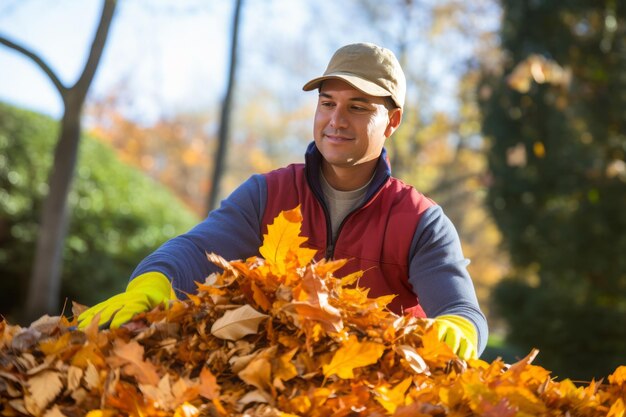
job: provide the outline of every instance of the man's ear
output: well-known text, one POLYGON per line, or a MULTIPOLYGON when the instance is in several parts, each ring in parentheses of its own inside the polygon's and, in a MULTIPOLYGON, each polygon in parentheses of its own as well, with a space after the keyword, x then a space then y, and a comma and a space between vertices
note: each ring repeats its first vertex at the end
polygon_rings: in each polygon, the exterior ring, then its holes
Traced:
POLYGON ((390 137, 400 125, 402 118, 402 108, 396 108, 389 111, 389 119, 388 124, 385 131, 385 136, 390 137))

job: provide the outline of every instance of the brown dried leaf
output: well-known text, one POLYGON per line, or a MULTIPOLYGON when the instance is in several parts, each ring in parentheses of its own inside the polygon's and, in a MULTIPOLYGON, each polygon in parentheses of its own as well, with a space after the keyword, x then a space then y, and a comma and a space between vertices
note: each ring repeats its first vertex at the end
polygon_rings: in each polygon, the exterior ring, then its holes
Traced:
POLYGON ((57 396, 61 392, 63 385, 60 374, 54 371, 47 370, 30 377, 27 383, 28 389, 25 398, 25 404, 26 408, 31 414, 38 415, 42 413, 47 407, 57 396))
POLYGON ((70 366, 67 371, 67 386, 68 390, 73 390, 77 389, 80 385, 83 374, 84 373, 82 369, 74 366, 70 366))
POLYGON ((84 379, 86 386, 89 390, 95 390, 100 388, 101 382, 99 373, 93 363, 87 361, 87 364, 84 375, 84 379))
POLYGON ((238 373, 240 379, 248 384, 263 390, 271 388, 271 365, 269 360, 265 358, 256 358, 249 363, 248 366, 238 373))
POLYGON ((260 313, 250 306, 246 304, 236 309, 227 311, 224 315, 213 323, 211 330, 212 335, 221 339, 233 340, 237 340, 249 334, 256 334, 260 323, 268 317, 267 315, 260 313))
POLYGON ((54 405, 51 409, 47 410, 43 417, 68 417, 63 413, 61 412, 60 408, 56 405, 54 405))

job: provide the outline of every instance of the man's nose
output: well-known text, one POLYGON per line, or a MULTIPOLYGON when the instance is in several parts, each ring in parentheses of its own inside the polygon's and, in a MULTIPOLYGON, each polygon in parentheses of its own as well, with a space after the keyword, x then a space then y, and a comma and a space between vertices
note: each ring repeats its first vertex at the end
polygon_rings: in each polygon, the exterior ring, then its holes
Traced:
POLYGON ((335 129, 343 128, 347 126, 347 119, 345 116, 344 110, 337 106, 333 111, 331 115, 330 122, 330 126, 335 129))

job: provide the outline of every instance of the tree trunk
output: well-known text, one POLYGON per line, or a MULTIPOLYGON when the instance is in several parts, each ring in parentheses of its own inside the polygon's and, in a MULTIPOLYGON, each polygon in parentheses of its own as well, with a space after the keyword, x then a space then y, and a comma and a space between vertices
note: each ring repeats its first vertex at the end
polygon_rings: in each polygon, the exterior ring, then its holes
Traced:
POLYGON ((48 182, 49 186, 48 194, 43 204, 34 262, 27 298, 26 311, 26 320, 30 322, 46 312, 53 313, 58 309, 58 300, 60 292, 60 274, 64 243, 67 232, 68 218, 67 202, 76 163, 80 138, 80 111, 82 107, 79 103, 78 108, 66 105, 61 124, 60 134, 55 151, 52 169, 48 182))
POLYGON ((235 88, 235 77, 237 62, 237 54, 240 14, 243 0, 237 0, 233 20, 231 42, 230 65, 227 89, 225 97, 223 102, 218 137, 218 148, 214 160, 214 166, 212 178, 212 184, 209 195, 208 204, 208 211, 212 210, 217 207, 220 191, 220 185, 223 174, 225 164, 227 145, 230 132, 230 116, 232 109, 232 98, 235 88))
POLYGON ((63 98, 64 109, 58 141, 55 150, 54 158, 48 182, 49 189, 43 205, 33 268, 30 280, 24 319, 29 322, 46 313, 59 314, 58 305, 61 287, 61 269, 63 250, 68 227, 69 216, 67 202, 76 164, 81 132, 81 114, 85 98, 98 66, 106 41, 116 6, 116 0, 105 0, 98 28, 90 49, 90 53, 82 73, 75 85, 68 89, 63 86, 58 78, 46 63, 34 53, 9 41, 2 42, 6 45, 23 53, 35 61, 51 79, 63 98))

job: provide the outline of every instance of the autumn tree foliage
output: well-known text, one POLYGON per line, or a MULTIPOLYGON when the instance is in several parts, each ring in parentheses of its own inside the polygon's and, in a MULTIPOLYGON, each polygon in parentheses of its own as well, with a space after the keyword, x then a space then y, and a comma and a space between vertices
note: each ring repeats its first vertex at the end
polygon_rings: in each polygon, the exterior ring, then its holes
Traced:
POLYGON ((510 324, 509 341, 523 347, 536 346, 542 350, 542 364, 559 373, 586 379, 604 374, 623 360, 626 347, 626 283, 626 139, 626 77, 626 3, 618 1, 503 1, 502 45, 505 58, 498 69, 487 74, 478 90, 484 122, 483 129, 491 143, 489 166, 492 177, 488 198, 490 210, 503 236, 517 272, 496 288, 495 293, 500 312, 510 324))
POLYGON ((621 366, 605 380, 578 387, 569 380, 553 381, 549 371, 531 363, 537 351, 511 366, 499 360, 489 363, 479 360, 462 361, 438 337, 432 320, 396 316, 384 308, 393 296, 367 298, 367 290, 357 286, 361 271, 340 278, 332 275, 346 260, 313 262, 314 250, 305 248, 306 238, 300 236, 301 216, 298 208, 280 214, 269 227, 258 257, 228 262, 214 253, 206 256, 224 270, 198 284, 198 294, 139 315, 120 329, 100 331, 95 324, 80 332, 71 327, 76 321, 45 316, 26 329, 0 322, 0 415, 71 416, 284 416, 450 416, 457 415, 514 416, 530 415, 623 416, 626 393, 626 367, 621 366))

